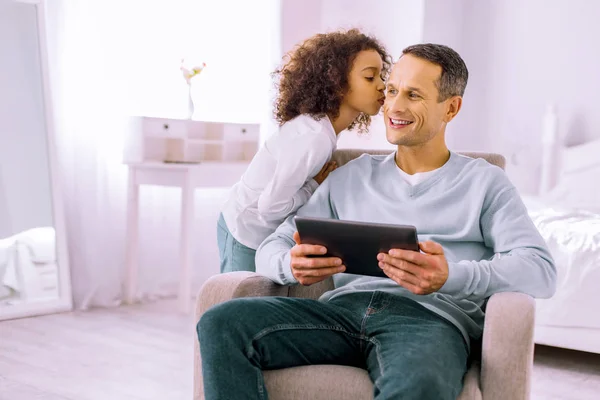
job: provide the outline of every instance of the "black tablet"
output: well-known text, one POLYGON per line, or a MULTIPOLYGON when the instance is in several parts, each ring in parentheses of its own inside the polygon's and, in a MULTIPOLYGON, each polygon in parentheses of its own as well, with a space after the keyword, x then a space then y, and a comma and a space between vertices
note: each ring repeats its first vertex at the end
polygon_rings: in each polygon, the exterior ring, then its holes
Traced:
POLYGON ((327 253, 322 257, 340 257, 346 268, 345 273, 382 277, 387 277, 378 265, 377 254, 386 253, 393 248, 419 251, 416 227, 409 225, 398 225, 360 222, 331 219, 314 218, 295 216, 295 221, 300 238, 302 244, 321 245, 327 247, 327 253))

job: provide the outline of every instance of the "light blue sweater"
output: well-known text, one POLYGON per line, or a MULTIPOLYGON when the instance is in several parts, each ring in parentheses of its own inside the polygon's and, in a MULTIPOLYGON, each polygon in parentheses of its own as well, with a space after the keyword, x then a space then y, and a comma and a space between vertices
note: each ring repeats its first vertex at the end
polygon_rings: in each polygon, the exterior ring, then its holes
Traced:
MULTIPOLYGON (((420 241, 432 240, 442 245, 449 265, 449 275, 447 281, 439 291, 428 295, 415 295, 388 278, 378 278, 341 273, 333 276, 335 289, 324 294, 319 300, 325 301, 351 292, 380 290, 412 299, 456 325, 466 337, 479 338, 482 333, 484 318, 483 306, 487 298, 497 292, 520 292, 539 298, 548 298, 554 294, 556 283, 556 270, 551 256, 543 239, 532 222, 518 193, 503 171, 481 159, 472 159, 452 152, 448 161, 435 174, 414 186, 407 183, 398 172, 394 156, 361 156, 331 173, 297 215, 369 222, 407 224, 416 226, 420 241)), ((260 245, 256 257, 257 272, 280 284, 289 285, 298 284, 291 271, 289 250, 294 246, 293 234, 295 230, 294 218, 290 217, 260 245)))

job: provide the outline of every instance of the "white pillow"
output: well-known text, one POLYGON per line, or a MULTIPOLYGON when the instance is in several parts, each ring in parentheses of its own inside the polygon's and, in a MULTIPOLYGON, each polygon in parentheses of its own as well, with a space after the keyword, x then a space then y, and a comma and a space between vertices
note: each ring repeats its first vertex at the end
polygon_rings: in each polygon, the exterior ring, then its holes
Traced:
POLYGON ((600 176, 600 167, 583 170, 561 175, 559 182, 547 195, 548 202, 564 207, 585 210, 600 213, 600 192, 599 188, 600 176))

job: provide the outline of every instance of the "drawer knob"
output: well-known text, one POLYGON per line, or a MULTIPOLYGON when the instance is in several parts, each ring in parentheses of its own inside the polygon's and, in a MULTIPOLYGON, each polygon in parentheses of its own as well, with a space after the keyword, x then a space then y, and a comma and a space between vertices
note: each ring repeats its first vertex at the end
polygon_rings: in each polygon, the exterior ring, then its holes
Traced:
POLYGON ((245 128, 244 128, 240 131, 244 134, 247 132, 245 128))
POLYGON ((163 124, 163 129, 168 130, 169 129, 169 125, 167 124, 163 124))

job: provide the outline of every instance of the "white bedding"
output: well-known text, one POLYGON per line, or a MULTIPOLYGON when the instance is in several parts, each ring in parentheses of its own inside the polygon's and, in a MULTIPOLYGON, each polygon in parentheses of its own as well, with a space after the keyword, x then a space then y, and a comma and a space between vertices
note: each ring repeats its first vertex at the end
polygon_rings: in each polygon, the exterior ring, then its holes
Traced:
POLYGON ((555 259, 558 276, 558 288, 553 298, 545 300, 536 299, 535 343, 591 352, 600 354, 600 254, 600 191, 595 183, 600 176, 600 136, 594 140, 572 146, 565 145, 566 139, 556 128, 543 135, 543 144, 540 193, 544 198, 524 197, 525 202, 531 216, 548 245, 555 259))
POLYGON ((566 207, 562 205, 550 204, 538 198, 525 197, 524 201, 535 224, 547 243, 556 263, 558 278, 557 291, 552 299, 537 299, 536 324, 546 326, 561 327, 600 328, 600 298, 597 294, 600 289, 600 213, 566 207))
POLYGON ((0 239, 0 302, 14 302, 33 299, 54 298, 58 297, 58 280, 55 244, 55 230, 51 227, 42 227, 28 230, 4 239, 0 239))

